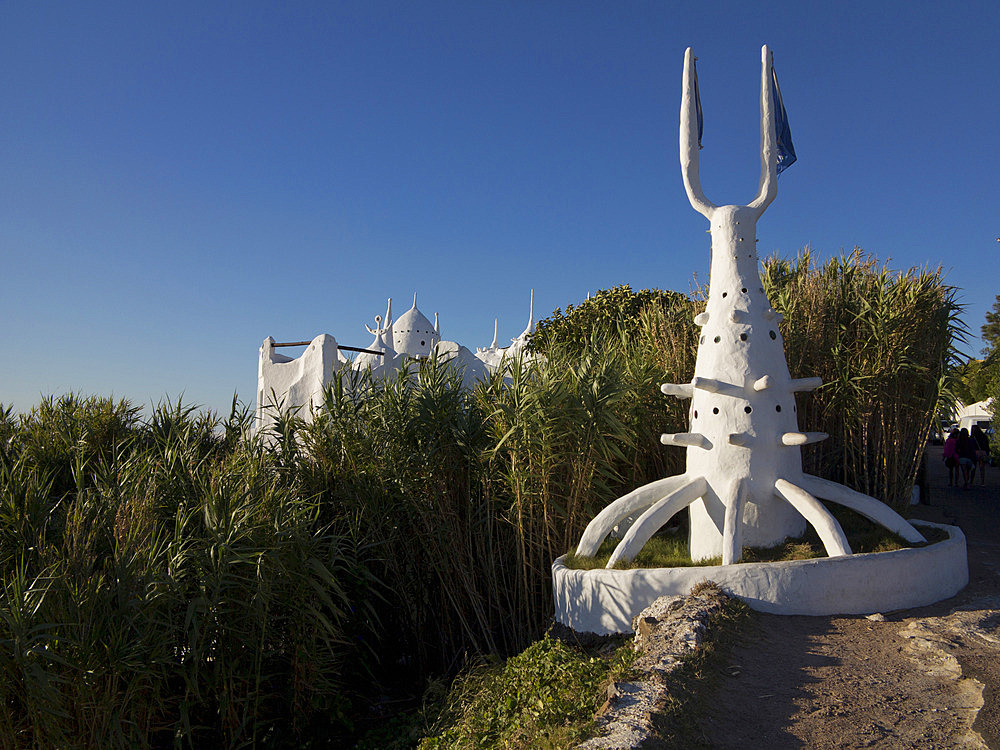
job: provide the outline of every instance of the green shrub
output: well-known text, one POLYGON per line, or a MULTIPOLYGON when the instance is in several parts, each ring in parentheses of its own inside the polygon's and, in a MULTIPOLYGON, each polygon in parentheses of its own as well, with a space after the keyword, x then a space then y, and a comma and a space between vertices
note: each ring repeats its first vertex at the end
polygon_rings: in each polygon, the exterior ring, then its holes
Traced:
POLYGON ((434 736, 424 739, 419 746, 423 750, 474 748, 563 748, 582 738, 591 727, 593 716, 604 700, 601 688, 610 681, 622 678, 636 656, 630 644, 622 646, 606 657, 573 648, 558 640, 546 636, 504 663, 488 665, 466 671, 452 685, 441 721, 444 728, 434 736))

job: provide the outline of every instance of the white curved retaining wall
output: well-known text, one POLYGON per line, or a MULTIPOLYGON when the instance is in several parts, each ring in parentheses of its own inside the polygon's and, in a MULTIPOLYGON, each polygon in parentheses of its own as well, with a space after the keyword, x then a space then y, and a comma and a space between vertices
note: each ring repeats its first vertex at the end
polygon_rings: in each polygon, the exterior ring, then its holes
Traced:
POLYGON ((916 521, 920 525, 942 528, 950 538, 927 547, 808 560, 692 567, 619 570, 576 570, 565 567, 561 556, 552 565, 555 620, 577 631, 604 634, 632 632, 632 619, 659 596, 687 594, 699 582, 710 580, 757 611, 780 614, 806 615, 865 614, 923 606, 951 597, 969 582, 965 536, 958 527, 916 521))

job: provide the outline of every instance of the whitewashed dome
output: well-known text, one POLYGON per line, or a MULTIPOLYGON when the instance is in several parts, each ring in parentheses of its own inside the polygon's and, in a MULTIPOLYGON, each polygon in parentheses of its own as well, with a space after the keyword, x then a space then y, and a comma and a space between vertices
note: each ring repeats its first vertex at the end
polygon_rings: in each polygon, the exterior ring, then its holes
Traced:
POLYGON ((440 335, 431 321, 416 308, 416 294, 414 300, 412 308, 401 315, 392 325, 392 347, 397 352, 412 356, 429 356, 432 349, 440 340, 440 335))

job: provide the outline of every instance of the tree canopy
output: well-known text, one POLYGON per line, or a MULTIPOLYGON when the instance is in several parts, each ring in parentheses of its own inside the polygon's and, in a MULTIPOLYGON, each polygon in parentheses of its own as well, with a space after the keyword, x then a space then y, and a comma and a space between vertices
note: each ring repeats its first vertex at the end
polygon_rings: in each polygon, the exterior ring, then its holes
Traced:
POLYGON ((985 316, 986 320, 981 329, 981 335, 988 347, 982 351, 988 355, 996 350, 998 344, 1000 344, 1000 295, 997 295, 992 310, 987 312, 985 316))
POLYGON ((665 313, 682 309, 685 315, 693 316, 694 303, 685 295, 678 292, 655 289, 643 289, 635 293, 627 283, 604 290, 599 290, 578 305, 567 305, 564 311, 558 308, 549 316, 539 321, 536 330, 531 339, 531 347, 537 351, 546 352, 554 345, 560 344, 583 350, 595 332, 611 336, 621 336, 629 340, 638 334, 640 327, 640 315, 643 309, 652 305, 658 305, 665 313))

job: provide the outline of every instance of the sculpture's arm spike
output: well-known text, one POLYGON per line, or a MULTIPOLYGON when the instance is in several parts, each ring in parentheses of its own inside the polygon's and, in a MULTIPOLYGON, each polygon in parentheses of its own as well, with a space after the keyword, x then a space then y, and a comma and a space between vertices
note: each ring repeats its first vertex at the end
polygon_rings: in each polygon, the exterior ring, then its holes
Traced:
POLYGON ((806 490, 784 479, 778 478, 775 483, 775 490, 777 495, 788 502, 813 526, 820 538, 829 556, 834 557, 852 554, 849 543, 838 521, 821 503, 806 490))
POLYGON ((663 383, 660 387, 661 392, 666 395, 672 395, 679 399, 690 398, 693 396, 693 387, 690 383, 684 384, 663 383))
POLYGON ((772 55, 767 45, 763 45, 761 53, 761 90, 760 99, 761 121, 761 177, 757 196, 747 207, 756 210, 758 218, 775 198, 777 193, 777 140, 774 109, 774 104, 771 81, 772 71, 772 55))
POLYGON ((743 432, 739 433, 731 433, 728 437, 728 442, 732 445, 743 447, 750 447, 755 441, 755 437, 748 432, 743 432))
POLYGON ((748 492, 747 478, 740 478, 732 481, 727 490, 727 496, 723 499, 726 510, 725 512, 722 547, 722 565, 729 565, 740 561, 742 557, 742 515, 748 492))
POLYGON ((853 490, 845 486, 808 474, 802 474, 797 480, 805 490, 819 497, 837 503, 853 510, 873 521, 898 534, 911 543, 925 542, 926 540, 920 532, 887 505, 876 499, 853 490))
POLYGON ((705 196, 701 186, 699 172, 699 152, 697 102, 697 82, 692 48, 686 48, 684 62, 682 98, 680 117, 680 159, 682 176, 686 192, 692 207, 701 214, 710 219, 716 207, 705 196))
POLYGON ((781 444, 785 446, 799 446, 819 442, 829 437, 827 433, 819 432, 809 432, 805 433, 799 432, 787 432, 781 435, 781 444))
POLYGON ((694 322, 697 326, 702 327, 706 325, 709 321, 710 317, 708 311, 697 314, 694 318, 694 322))
POLYGON ((649 507, 689 482, 690 478, 685 475, 674 475, 645 485, 612 502, 601 511, 588 525, 583 534, 576 550, 578 556, 594 556, 607 535, 626 518, 633 514, 645 512, 649 507))
POLYGON ((661 435, 660 442, 665 445, 688 447, 698 447, 707 450, 711 450, 713 444, 702 433, 666 433, 661 435))
POLYGON ((639 553, 646 542, 674 515, 704 495, 709 486, 703 477, 697 477, 672 492, 647 509, 625 534, 609 559, 606 568, 612 569, 619 560, 631 561, 639 553))
POLYGON ((790 380, 790 391, 797 392, 810 391, 814 390, 822 385, 822 379, 819 377, 811 377, 807 378, 801 378, 790 380))
POLYGON ((695 377, 692 381, 692 385, 696 389, 728 396, 736 398, 744 398, 746 394, 744 387, 711 378, 695 377))

